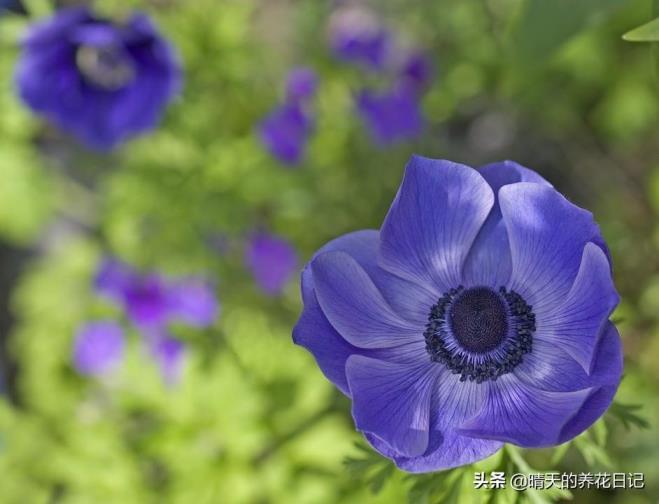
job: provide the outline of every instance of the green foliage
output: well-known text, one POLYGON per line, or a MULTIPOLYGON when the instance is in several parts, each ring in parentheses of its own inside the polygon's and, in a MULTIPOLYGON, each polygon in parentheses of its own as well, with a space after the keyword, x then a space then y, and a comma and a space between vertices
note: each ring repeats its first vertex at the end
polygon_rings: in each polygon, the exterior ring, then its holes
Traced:
POLYGON ((646 429, 650 428, 650 422, 637 412, 642 409, 642 405, 638 404, 623 404, 617 401, 614 401, 609 410, 609 414, 617 420, 622 423, 625 429, 629 430, 633 428, 646 429))
POLYGON ((652 42, 659 41, 659 17, 624 34, 623 38, 628 41, 633 42, 652 42))

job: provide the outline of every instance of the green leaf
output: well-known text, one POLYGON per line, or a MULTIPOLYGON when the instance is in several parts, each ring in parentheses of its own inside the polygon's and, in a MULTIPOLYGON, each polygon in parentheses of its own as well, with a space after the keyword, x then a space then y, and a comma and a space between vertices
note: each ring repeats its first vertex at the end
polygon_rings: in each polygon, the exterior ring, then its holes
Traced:
POLYGON ((363 443, 359 442, 354 446, 361 454, 361 456, 353 457, 346 457, 344 460, 344 466, 354 479, 364 481, 373 493, 377 494, 382 490, 388 479, 395 472, 395 467, 391 461, 379 455, 363 443))
POLYGON ((524 65, 534 65, 543 62, 565 43, 584 28, 610 14, 613 9, 624 4, 625 0, 526 0, 513 26, 510 39, 511 50, 514 60, 524 65))
POLYGON ((626 430, 630 430, 633 426, 640 429, 648 429, 650 425, 648 421, 636 412, 642 408, 642 405, 636 404, 623 404, 618 402, 614 402, 609 409, 608 413, 613 417, 622 423, 626 430))
POLYGON ((657 18, 628 32, 623 35, 623 39, 630 42, 654 42, 659 41, 659 18, 657 18))

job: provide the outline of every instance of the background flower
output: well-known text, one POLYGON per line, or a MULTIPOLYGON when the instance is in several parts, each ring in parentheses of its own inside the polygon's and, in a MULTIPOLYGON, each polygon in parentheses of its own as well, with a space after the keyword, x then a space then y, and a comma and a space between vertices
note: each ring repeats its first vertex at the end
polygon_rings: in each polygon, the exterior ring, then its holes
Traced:
POLYGON ((126 21, 116 22, 100 17, 85 6, 59 10, 53 17, 32 26, 23 42, 23 48, 16 74, 16 82, 20 96, 29 107, 94 149, 110 149, 130 137, 153 128, 158 123, 163 109, 180 88, 181 71, 172 47, 159 33, 146 14, 134 13, 126 21))
POLYGON ((105 374, 117 366, 123 358, 124 346, 124 338, 122 329, 119 325, 111 321, 98 321, 84 324, 78 331, 75 339, 73 353, 73 364, 80 373, 86 375, 100 375, 105 374))
POLYGON ((297 269, 297 255, 294 248, 287 241, 280 237, 264 233, 257 233, 250 238, 245 253, 245 260, 258 286, 268 295, 278 295, 297 269))

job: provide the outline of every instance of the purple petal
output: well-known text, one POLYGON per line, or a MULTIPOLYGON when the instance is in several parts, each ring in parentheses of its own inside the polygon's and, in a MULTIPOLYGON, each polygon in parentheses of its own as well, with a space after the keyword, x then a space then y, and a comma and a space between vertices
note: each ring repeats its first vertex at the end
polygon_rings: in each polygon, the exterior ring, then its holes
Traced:
MULTIPOLYGON (((337 386, 344 394, 350 395, 345 374, 345 364, 348 357, 353 354, 384 358, 388 357, 380 351, 361 349, 350 344, 333 328, 323 313, 316 298, 311 268, 307 265, 302 274, 302 294, 304 305, 303 313, 293 331, 293 341, 312 353, 325 376, 337 386)), ((347 253, 360 264, 371 278, 386 300, 398 314, 409 320, 416 321, 420 325, 419 334, 422 334, 429 307, 436 301, 436 297, 422 288, 388 273, 376 265, 377 249, 379 245, 379 232, 374 230, 365 230, 347 234, 329 242, 315 254, 314 258, 325 252, 340 251, 347 253)), ((422 337, 418 339, 422 346, 422 337)))
POLYGON ((408 364, 395 364, 353 354, 347 361, 346 371, 353 402, 353 415, 357 428, 362 431, 371 433, 386 441, 398 454, 413 457, 424 453, 428 445, 429 411, 433 387, 436 376, 435 370, 429 361, 412 367, 408 364))
POLYGON ((124 344, 123 331, 119 325, 111 321, 99 321, 85 324, 78 330, 73 349, 73 364, 80 373, 86 375, 101 375, 110 371, 118 365, 123 358, 124 344))
POLYGON ((505 224, 503 220, 499 203, 499 191, 503 186, 520 182, 532 182, 552 187, 549 183, 535 172, 511 161, 496 162, 478 169, 495 193, 495 202, 486 221, 480 230, 466 260, 463 273, 465 285, 484 285, 498 288, 508 283, 512 270, 512 262, 508 237, 505 224))
POLYGON ((259 287, 267 294, 273 296, 280 294, 285 286, 297 270, 298 266, 297 255, 294 248, 285 240, 280 237, 261 233, 253 236, 248 243, 245 258, 247 264, 250 269, 259 287))
POLYGON ((494 203, 494 195, 488 184, 475 170, 460 164, 414 156, 407 166, 403 182, 381 229, 381 265, 392 273, 428 287, 431 291, 442 293, 461 284, 463 264, 472 244, 494 203))
POLYGON ((201 328, 211 326, 218 316, 219 308, 215 294, 211 286, 205 280, 198 278, 190 277, 178 281, 169 289, 170 303, 170 310, 172 318, 177 318, 192 326, 201 328))
POLYGON ((548 391, 570 391, 603 386, 612 386, 616 388, 621 379, 622 369, 622 350, 620 338, 616 328, 608 321, 600 337, 593 361, 592 373, 587 374, 579 363, 559 345, 542 340, 534 341, 532 352, 524 356, 524 360, 514 371, 515 376, 526 383, 548 391))
POLYGON ((539 320, 555 311, 569 293, 580 267, 584 247, 588 242, 600 237, 600 232, 590 213, 572 204, 553 188, 539 184, 522 182, 502 187, 499 192, 499 200, 510 243, 512 262, 512 275, 508 288, 520 294, 533 309, 539 320))
POLYGON ((508 442, 524 447, 539 447, 555 445, 561 443, 561 431, 568 422, 585 404, 590 395, 592 388, 569 392, 554 392, 542 390, 526 384, 511 374, 507 374, 488 384, 488 392, 484 406, 479 414, 464 423, 459 432, 469 436, 508 442))
POLYGON ((478 413, 483 406, 487 393, 487 387, 473 382, 461 382, 460 377, 443 370, 438 378, 431 405, 430 434, 429 443, 425 453, 416 457, 405 457, 395 453, 388 455, 381 449, 386 448, 381 442, 372 443, 376 449, 393 458, 398 467, 409 472, 430 472, 460 466, 485 458, 501 448, 503 443, 497 441, 473 438, 460 434, 457 429, 463 422, 478 413))
POLYGON ((423 333, 430 308, 438 301, 439 293, 430 291, 423 286, 409 281, 392 274, 382 268, 377 264, 380 242, 380 233, 375 230, 363 230, 344 235, 330 242, 320 249, 316 255, 332 250, 345 252, 353 258, 367 273, 387 302, 397 314, 411 322, 418 324, 420 334, 423 333))
POLYGON ((294 343, 302 346, 312 353, 324 375, 346 395, 350 395, 345 371, 346 361, 350 355, 363 353, 363 350, 356 347, 347 342, 331 325, 319 307, 313 287, 313 279, 310 271, 307 267, 303 273, 302 280, 302 288, 304 304, 304 308, 301 316, 293 330, 293 339, 294 343))
POLYGON ((559 346, 580 363, 586 372, 590 373, 593 356, 601 331, 619 300, 611 276, 609 262, 601 248, 593 243, 587 243, 584 248, 582 261, 573 285, 559 307, 550 312, 538 317, 538 328, 533 338, 559 346))
POLYGON ((332 325, 349 343, 362 348, 383 348, 403 345, 415 340, 423 340, 418 327, 397 315, 388 304, 363 268, 351 257, 343 252, 325 252, 312 261, 311 266, 317 298, 324 313, 332 325))

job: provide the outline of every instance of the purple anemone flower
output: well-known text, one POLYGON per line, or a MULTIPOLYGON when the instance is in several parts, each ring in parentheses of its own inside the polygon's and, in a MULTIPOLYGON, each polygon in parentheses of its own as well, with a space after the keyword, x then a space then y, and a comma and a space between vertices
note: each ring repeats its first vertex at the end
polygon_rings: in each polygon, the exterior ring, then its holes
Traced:
POLYGON ((98 321, 85 324, 79 329, 74 343, 73 356, 73 364, 80 373, 86 375, 100 375, 105 374, 117 366, 123 357, 124 345, 123 331, 119 325, 111 321, 98 321))
POLYGON ((261 290, 267 294, 273 296, 280 294, 286 284, 297 270, 297 255, 294 248, 284 238, 262 233, 255 235, 249 240, 245 254, 245 260, 261 290))
POLYGON ((433 63, 427 54, 419 51, 414 51, 406 56, 402 63, 401 68, 399 72, 402 85, 408 87, 414 92, 421 95, 430 85, 433 79, 435 71, 433 63))
POLYGON ((286 103, 274 109, 261 123, 259 127, 259 132, 261 140, 270 153, 281 162, 288 165, 296 165, 301 161, 304 155, 308 138, 313 128, 313 123, 307 111, 298 103, 286 103))
POLYGON ((592 425, 610 405, 622 375, 622 350, 618 332, 608 318, 619 301, 612 279, 608 251, 591 213, 569 202, 538 174, 510 161, 492 164, 478 170, 452 162, 413 157, 407 166, 403 182, 380 230, 362 230, 339 237, 321 248, 302 272, 303 311, 293 333, 294 342, 311 351, 324 375, 351 399, 354 422, 375 449, 408 472, 428 472, 470 463, 494 454, 506 441, 523 447, 543 447, 564 443, 592 425))
POLYGON ((297 103, 301 101, 307 100, 313 97, 316 91, 318 84, 318 76, 312 69, 305 67, 297 67, 290 71, 287 78, 286 87, 286 101, 289 103, 297 103))
POLYGON ((382 70, 388 63, 391 55, 392 43, 392 36, 389 31, 372 12, 360 7, 346 7, 338 10, 334 13, 330 22, 329 35, 331 48, 336 57, 342 60, 376 70, 382 70))
POLYGON ((410 88, 402 86, 382 93, 377 93, 370 90, 364 90, 357 97, 357 109, 369 131, 375 143, 382 146, 390 145, 400 141, 414 138, 421 133, 423 126, 423 120, 416 92, 410 88))
POLYGON ((53 17, 32 26, 22 44, 22 54, 18 64, 16 78, 19 94, 27 105, 59 127, 75 136, 91 148, 102 150, 110 149, 130 137, 156 127, 165 106, 179 90, 181 77, 180 65, 172 47, 160 34, 145 13, 135 13, 125 21, 113 21, 98 16, 86 6, 59 10, 53 17))
POLYGON ((152 356, 160 369, 163 380, 166 385, 171 386, 175 385, 180 379, 184 361, 185 353, 185 345, 180 341, 163 331, 155 331, 147 334, 147 343, 152 356))
POLYGON ((156 273, 140 273, 124 263, 111 258, 107 258, 102 261, 97 272, 94 284, 97 292, 122 305, 127 315, 134 324, 141 328, 161 328, 172 322, 180 321, 194 327, 208 327, 214 322, 220 312, 217 299, 211 285, 202 278, 195 277, 167 278, 156 273))

